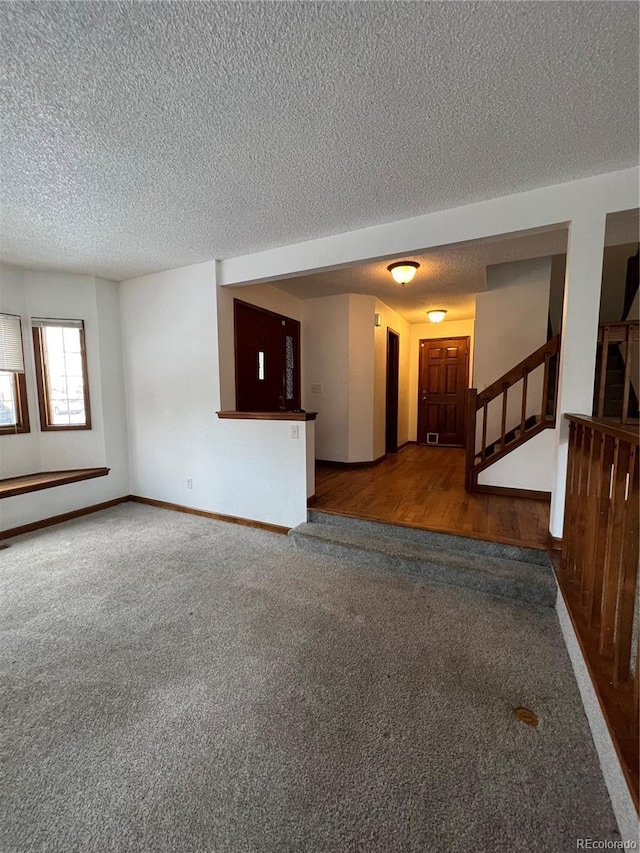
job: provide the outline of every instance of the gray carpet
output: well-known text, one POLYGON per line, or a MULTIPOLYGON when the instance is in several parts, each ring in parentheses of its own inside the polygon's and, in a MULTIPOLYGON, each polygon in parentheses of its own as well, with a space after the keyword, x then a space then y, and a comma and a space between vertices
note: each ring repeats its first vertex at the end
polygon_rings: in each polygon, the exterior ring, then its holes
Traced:
POLYGON ((300 554, 286 537, 134 504, 127 504, 17 539, 2 553, 4 774, 0 803, 2 853, 23 851, 193 853, 260 851, 571 851, 578 837, 617 839, 614 820, 554 612, 454 589, 423 587, 380 573, 340 565, 326 556, 300 554), (515 706, 531 708, 541 719, 536 731, 513 718, 515 706))

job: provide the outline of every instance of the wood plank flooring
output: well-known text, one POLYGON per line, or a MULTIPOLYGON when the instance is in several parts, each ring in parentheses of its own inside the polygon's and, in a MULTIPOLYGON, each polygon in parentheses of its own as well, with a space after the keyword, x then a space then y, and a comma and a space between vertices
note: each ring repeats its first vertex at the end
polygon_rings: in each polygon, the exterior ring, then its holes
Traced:
POLYGON ((546 549, 549 524, 549 501, 543 500, 467 493, 464 488, 464 449, 428 447, 410 445, 372 468, 348 470, 321 465, 316 466, 316 499, 313 509, 432 530, 454 533, 481 539, 546 549))

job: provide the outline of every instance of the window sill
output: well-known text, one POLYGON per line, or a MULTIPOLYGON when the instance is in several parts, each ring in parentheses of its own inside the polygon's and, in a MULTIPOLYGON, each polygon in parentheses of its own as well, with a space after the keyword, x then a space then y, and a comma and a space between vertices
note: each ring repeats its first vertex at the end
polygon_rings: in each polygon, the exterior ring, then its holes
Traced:
POLYGON ((0 480, 0 499, 28 493, 57 486, 108 475, 110 469, 105 467, 94 468, 49 472, 42 472, 0 480))
POLYGON ((26 425, 17 426, 13 425, 6 427, 0 427, 0 435, 13 435, 28 434, 30 431, 29 427, 26 425))
POLYGON ((294 411, 260 412, 228 411, 220 411, 216 413, 219 419, 244 419, 267 420, 294 421, 312 421, 316 419, 318 412, 292 412, 294 411))

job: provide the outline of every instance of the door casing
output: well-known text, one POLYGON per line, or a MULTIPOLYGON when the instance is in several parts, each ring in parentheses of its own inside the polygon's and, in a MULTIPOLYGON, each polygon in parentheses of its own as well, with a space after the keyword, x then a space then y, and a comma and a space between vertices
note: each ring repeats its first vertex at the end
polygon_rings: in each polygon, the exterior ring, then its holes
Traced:
POLYGON ((469 380, 469 336, 434 339, 423 339, 419 341, 418 417, 417 444, 436 444, 455 447, 463 447, 465 440, 465 398, 469 380), (431 435, 437 436, 437 440, 428 440, 431 435))
POLYGON ((399 357, 400 337, 398 333, 387 326, 387 354, 386 377, 386 398, 385 449, 387 453, 394 453, 398 451, 398 421, 399 399, 399 357))

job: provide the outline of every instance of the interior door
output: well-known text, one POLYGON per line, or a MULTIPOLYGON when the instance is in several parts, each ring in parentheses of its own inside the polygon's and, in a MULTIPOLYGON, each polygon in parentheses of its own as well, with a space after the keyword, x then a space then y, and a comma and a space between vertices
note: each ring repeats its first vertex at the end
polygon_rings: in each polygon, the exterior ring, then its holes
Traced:
POLYGON ((300 408, 300 322, 235 299, 234 307, 236 384, 236 411, 292 411, 300 408))
POLYGON ((398 451, 398 409, 399 387, 399 335, 388 327, 387 332, 387 364, 386 387, 386 422, 385 449, 387 453, 398 451))
POLYGON ((437 444, 449 446, 464 446, 465 435, 464 430, 465 396, 468 385, 469 359, 469 337, 420 341, 419 361, 418 416, 418 444, 437 444))

